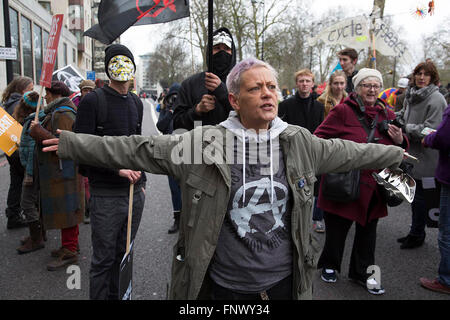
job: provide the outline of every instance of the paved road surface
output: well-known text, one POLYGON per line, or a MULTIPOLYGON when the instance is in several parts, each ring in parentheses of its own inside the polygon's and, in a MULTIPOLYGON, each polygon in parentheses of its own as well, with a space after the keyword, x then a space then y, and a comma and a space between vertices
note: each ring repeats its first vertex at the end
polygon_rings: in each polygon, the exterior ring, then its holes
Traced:
MULTIPOLYGON (((426 243, 420 248, 406 251, 400 249, 395 239, 406 234, 410 223, 410 207, 404 204, 391 210, 388 217, 379 221, 378 230, 376 261, 381 269, 381 279, 387 293, 382 296, 372 296, 362 288, 347 279, 348 267, 354 228, 352 228, 347 241, 341 276, 336 284, 327 284, 321 281, 319 272, 315 275, 314 290, 314 300, 382 300, 389 299, 396 300, 411 299, 428 300, 433 299, 448 300, 448 296, 435 293, 421 288, 418 281, 419 277, 424 276, 432 277, 436 275, 439 258, 436 229, 428 229, 426 243)), ((79 264, 81 272, 81 289, 68 290, 66 283, 69 276, 65 270, 50 272, 46 270, 46 263, 51 260, 50 251, 60 246, 60 231, 49 230, 45 249, 24 255, 18 255, 15 250, 19 245, 20 238, 27 233, 27 229, 7 230, 4 212, 9 181, 9 168, 4 158, 0 158, 0 253, 2 257, 0 264, 0 299, 48 299, 52 300, 69 299, 88 299, 88 277, 91 251, 90 224, 80 224, 80 243, 81 251, 79 264)), ((170 235, 166 233, 172 222, 170 195, 166 176, 147 174, 148 178, 144 213, 138 234, 135 241, 133 298, 137 300, 165 300, 170 279, 171 254, 177 235, 170 235)), ((150 102, 146 100, 144 118, 144 134, 157 134, 154 122, 156 115, 152 115, 150 102)), ((325 236, 317 234, 322 243, 325 236)))

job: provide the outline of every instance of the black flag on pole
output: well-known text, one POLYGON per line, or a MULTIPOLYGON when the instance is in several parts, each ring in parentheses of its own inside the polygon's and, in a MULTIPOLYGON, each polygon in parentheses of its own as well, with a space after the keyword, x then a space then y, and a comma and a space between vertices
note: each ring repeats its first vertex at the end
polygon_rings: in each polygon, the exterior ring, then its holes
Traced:
POLYGON ((137 0, 133 1, 127 0, 101 0, 98 11, 98 19, 99 23, 85 31, 83 35, 96 39, 105 44, 110 44, 130 27, 134 25, 156 24, 171 21, 189 16, 189 0, 137 0))

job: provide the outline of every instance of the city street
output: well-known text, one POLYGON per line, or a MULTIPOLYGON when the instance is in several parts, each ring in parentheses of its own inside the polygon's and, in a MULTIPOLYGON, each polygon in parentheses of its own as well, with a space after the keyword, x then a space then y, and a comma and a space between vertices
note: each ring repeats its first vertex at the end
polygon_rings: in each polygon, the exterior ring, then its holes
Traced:
MULTIPOLYGON (((437 242, 437 229, 428 229, 425 244, 420 248, 409 250, 400 250, 396 239, 407 234, 411 220, 410 207, 406 203, 398 207, 389 209, 389 217, 379 220, 376 256, 376 263, 381 269, 381 281, 386 291, 382 296, 372 296, 363 288, 348 280, 347 274, 353 237, 353 226, 347 240, 341 273, 337 283, 329 284, 322 282, 319 271, 315 274, 313 298, 317 300, 448 300, 448 295, 435 293, 424 289, 419 285, 419 277, 436 277, 439 260, 439 252, 437 242)), ((64 270, 51 272, 46 270, 46 264, 51 260, 50 251, 60 247, 60 230, 48 230, 46 248, 29 254, 18 255, 16 251, 21 237, 28 234, 28 229, 6 230, 6 218, 4 213, 9 182, 9 167, 5 158, 0 157, 0 251, 2 258, 0 265, 0 300, 33 299, 66 300, 88 299, 90 257, 91 253, 90 224, 80 224, 80 248, 79 265, 81 272, 81 289, 69 289, 66 284, 70 275, 64 270)), ((148 174, 145 208, 134 248, 133 300, 166 300, 170 276, 172 249, 178 235, 169 235, 167 231, 172 223, 172 208, 168 184, 166 176, 148 174)), ((144 104, 144 117, 143 130, 145 135, 156 134, 154 107, 147 98, 144 104)), ((314 233, 323 244, 326 235, 314 233)))

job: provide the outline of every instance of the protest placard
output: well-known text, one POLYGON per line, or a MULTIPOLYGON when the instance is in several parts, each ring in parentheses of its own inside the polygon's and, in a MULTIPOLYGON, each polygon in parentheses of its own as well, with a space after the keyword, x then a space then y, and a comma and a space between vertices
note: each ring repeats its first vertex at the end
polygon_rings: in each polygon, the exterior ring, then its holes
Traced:
POLYGON ((2 108, 0 108, 0 148, 6 155, 10 156, 17 150, 20 140, 22 130, 22 126, 11 116, 2 108))
POLYGON ((53 75, 52 80, 55 81, 60 81, 64 82, 71 92, 76 92, 80 91, 79 86, 80 82, 84 80, 84 78, 75 68, 70 65, 69 65, 53 72, 53 75))

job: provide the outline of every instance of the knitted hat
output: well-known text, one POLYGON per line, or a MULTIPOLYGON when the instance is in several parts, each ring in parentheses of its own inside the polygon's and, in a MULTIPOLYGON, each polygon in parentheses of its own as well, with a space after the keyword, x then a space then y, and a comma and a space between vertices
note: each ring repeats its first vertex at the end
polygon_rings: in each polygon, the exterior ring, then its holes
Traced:
POLYGON ((369 77, 373 77, 378 78, 379 82, 380 81, 382 88, 383 86, 383 81, 381 73, 378 70, 374 69, 366 68, 362 68, 352 79, 353 84, 355 88, 358 86, 361 81, 369 77))
MULTIPOLYGON (((29 91, 23 94, 24 104, 33 109, 36 109, 37 107, 38 102, 39 98, 39 94, 33 91, 29 91), (34 94, 35 96, 34 100, 32 97, 31 97, 34 94), (30 93, 31 95, 30 97, 30 93)), ((41 101, 42 103, 42 98, 41 101)))
POLYGON ((136 71, 136 66, 134 61, 134 57, 130 50, 125 46, 121 44, 113 44, 108 46, 105 50, 105 58, 104 63, 105 67, 105 71, 110 79, 110 75, 108 71, 108 66, 109 62, 112 58, 116 56, 121 55, 128 57, 132 61, 136 71))
POLYGON ((409 83, 409 79, 407 78, 400 78, 398 82, 398 87, 401 88, 407 88, 409 83))
POLYGON ((46 88, 46 90, 53 94, 57 94, 62 96, 63 97, 68 97, 72 94, 71 93, 70 89, 66 86, 64 82, 60 81, 52 81, 51 86, 50 88, 46 88))
POLYGON ((90 80, 83 80, 79 85, 80 90, 83 90, 85 88, 95 89, 96 86, 94 81, 90 80))

